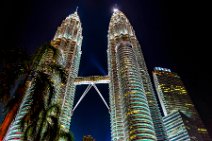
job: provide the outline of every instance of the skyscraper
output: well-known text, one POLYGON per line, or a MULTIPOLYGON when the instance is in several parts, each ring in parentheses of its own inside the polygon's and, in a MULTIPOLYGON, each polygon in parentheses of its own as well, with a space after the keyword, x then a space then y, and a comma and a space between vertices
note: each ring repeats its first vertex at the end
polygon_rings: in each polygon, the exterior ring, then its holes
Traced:
MULTIPOLYGON (((75 89, 74 80, 77 76, 79 65, 81 53, 82 33, 81 23, 77 12, 70 15, 63 21, 61 25, 57 30, 55 35, 51 43, 54 47, 51 49, 47 49, 43 46, 41 50, 33 62, 33 68, 32 72, 36 72, 30 74, 29 79, 26 84, 26 90, 24 94, 25 95, 16 116, 13 121, 9 128, 4 140, 23 140, 23 132, 21 129, 21 122, 26 114, 28 113, 32 104, 37 101, 32 101, 32 96, 34 93, 34 87, 37 82, 37 77, 39 77, 37 72, 41 72, 45 75, 50 77, 48 78, 53 85, 55 92, 50 104, 51 105, 56 104, 56 103, 61 105, 61 114, 59 118, 60 128, 66 132, 69 132, 71 116, 71 110, 73 105, 74 95, 75 89), (66 80, 63 84, 61 81, 61 78, 57 71, 50 69, 51 65, 59 65, 63 67, 67 74, 66 80), (58 52, 54 52, 55 48, 56 48, 58 52), (57 56, 56 58, 53 56, 57 56)), ((50 94, 48 90, 47 89, 47 93, 50 94)))
POLYGON ((61 50, 62 54, 63 64, 68 74, 67 82, 65 85, 61 86, 62 88, 59 98, 61 98, 62 104, 62 115, 61 113, 60 118, 61 126, 67 131, 71 130, 70 129, 70 125, 71 119, 72 114, 71 113, 73 106, 76 85, 74 85, 74 81, 78 74, 79 67, 81 55, 81 46, 83 37, 82 36, 82 29, 80 19, 78 15, 77 10, 75 13, 70 15, 63 21, 61 25, 57 30, 53 40, 52 41, 53 46, 61 50))
MULTIPOLYGON (((51 42, 52 48, 47 50, 43 49, 42 54, 35 60, 35 64, 33 69, 43 73, 41 75, 48 76, 47 80, 51 83, 55 90, 52 96, 49 88, 44 88, 45 101, 49 100, 49 103, 45 102, 44 106, 48 107, 50 105, 59 104, 61 112, 59 116, 59 124, 62 131, 69 132, 73 112, 89 90, 93 86, 97 91, 106 106, 109 109, 111 122, 111 131, 112 141, 138 141, 143 140, 154 141, 158 140, 163 141, 167 140, 166 134, 163 125, 161 116, 156 98, 141 49, 140 45, 136 37, 134 30, 126 16, 119 10, 115 9, 110 21, 108 33, 108 76, 92 76, 84 77, 78 76, 78 72, 81 54, 82 32, 81 23, 77 12, 68 16, 58 28, 54 37, 51 42), (108 106, 95 84, 99 83, 109 83, 109 96, 110 106, 108 106), (76 85, 89 85, 75 106, 73 107, 76 85), (64 82, 62 78, 58 72, 51 68, 52 64, 62 66, 67 74, 64 82)), ((32 97, 36 94, 34 88, 38 82, 38 73, 33 73, 27 84, 27 89, 22 103, 17 114, 6 135, 5 140, 23 140, 23 131, 20 124, 32 107, 33 103, 36 104, 32 97)))
POLYGON ((122 12, 117 9, 115 9, 110 21, 108 33, 108 68, 110 80, 110 97, 111 119, 111 132, 113 141, 120 140, 134 140, 132 141, 141 140, 166 140, 166 135, 163 129, 162 120, 155 95, 152 86, 151 80, 146 67, 141 48, 137 39, 134 31, 126 16, 122 12))
MULTIPOLYGON (((178 119, 182 119, 181 122, 185 123, 184 127, 186 131, 189 135, 189 139, 195 138, 198 140, 210 140, 208 133, 203 124, 196 110, 194 105, 191 100, 187 91, 180 77, 180 76, 173 72, 169 69, 158 67, 156 67, 153 72, 153 76, 156 89, 162 109, 164 117, 164 122, 166 127, 168 127, 167 124, 170 124, 176 122, 173 118, 178 119)), ((168 134, 169 138, 173 136, 174 132, 170 132, 166 129, 168 134)), ((178 133, 176 130, 178 130, 180 125, 175 127, 175 134, 178 133)))

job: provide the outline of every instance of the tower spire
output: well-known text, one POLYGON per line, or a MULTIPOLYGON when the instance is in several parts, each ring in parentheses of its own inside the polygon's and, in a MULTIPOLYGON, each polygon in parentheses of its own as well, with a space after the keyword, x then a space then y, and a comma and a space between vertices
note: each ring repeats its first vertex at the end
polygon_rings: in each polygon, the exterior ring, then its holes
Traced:
POLYGON ((75 12, 78 13, 78 9, 79 7, 77 5, 75 12))

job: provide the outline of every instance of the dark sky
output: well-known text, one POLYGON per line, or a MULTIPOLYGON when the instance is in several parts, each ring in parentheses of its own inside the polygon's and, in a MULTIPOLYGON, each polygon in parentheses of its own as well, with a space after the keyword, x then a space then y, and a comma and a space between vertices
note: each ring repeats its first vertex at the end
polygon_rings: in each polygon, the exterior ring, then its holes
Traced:
MULTIPOLYGON (((94 75, 103 75, 107 74, 107 58, 106 54, 107 44, 107 32, 110 18, 113 6, 117 4, 118 8, 125 13, 135 30, 138 39, 141 44, 146 63, 150 72, 156 66, 166 67, 178 73, 182 78, 204 122, 209 129, 212 136, 212 110, 209 108, 212 107, 211 96, 212 81, 211 66, 211 53, 208 32, 209 34, 209 11, 208 4, 203 2, 187 1, 153 0, 68 0, 36 0, 32 1, 26 0, 22 0, 17 3, 13 0, 8 1, 4 0, 0 5, 1 19, 0 25, 1 31, 1 49, 16 48, 23 47, 30 55, 43 43, 52 39, 57 28, 65 17, 74 12, 77 6, 79 6, 78 12, 82 23, 83 31, 82 57, 80 67, 79 75, 83 76, 94 75)), ((92 89, 76 110, 73 117, 71 128, 77 141, 81 141, 82 135, 91 134, 98 141, 110 141, 110 132, 109 115, 100 98, 96 92, 92 89)), ((108 90, 107 85, 102 86, 99 87, 108 102, 108 90)), ((77 88, 76 100, 82 94, 85 87, 77 88)))

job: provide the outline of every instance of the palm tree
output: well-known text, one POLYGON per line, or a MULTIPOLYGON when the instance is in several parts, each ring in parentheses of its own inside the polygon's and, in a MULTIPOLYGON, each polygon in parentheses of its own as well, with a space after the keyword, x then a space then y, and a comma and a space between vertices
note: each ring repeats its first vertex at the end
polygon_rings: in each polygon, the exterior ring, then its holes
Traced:
POLYGON ((42 140, 55 141, 63 140, 64 141, 73 141, 74 139, 73 140, 73 135, 69 132, 67 132, 63 131, 59 124, 60 107, 59 105, 54 105, 50 107, 47 111, 45 124, 43 125, 47 126, 43 129, 45 129, 42 140))
POLYGON ((73 141, 73 135, 70 133, 65 132, 62 130, 61 129, 59 124, 60 106, 56 104, 50 107, 46 110, 45 111, 41 111, 36 118, 36 120, 32 121, 25 130, 24 133, 24 140, 29 140, 36 141, 40 140, 41 141, 57 141, 62 140, 69 141, 73 141))
MULTIPOLYGON (((32 97, 32 102, 30 110, 24 117, 22 120, 21 125, 23 131, 25 135, 24 134, 24 139, 27 140, 45 140, 54 141, 58 140, 62 138, 68 141, 72 141, 73 137, 69 133, 63 132, 60 128, 59 123, 60 107, 57 105, 50 105, 52 104, 52 100, 55 95, 56 91, 56 88, 52 79, 52 75, 57 75, 60 79, 61 84, 62 83, 66 83, 67 79, 67 74, 64 68, 60 65, 58 65, 56 61, 58 57, 58 53, 57 49, 49 45, 45 45, 44 48, 39 51, 40 54, 44 54, 46 51, 51 50, 54 52, 52 59, 53 61, 44 62, 38 65, 40 66, 36 68, 36 70, 31 72, 31 77, 33 81, 33 88, 31 93, 32 97)), ((35 60, 41 60, 42 56, 43 55, 38 55, 35 60)))
POLYGON ((32 67, 35 68, 39 65, 40 65, 40 60, 41 62, 42 58, 44 58, 50 54, 51 54, 51 59, 49 58, 47 58, 53 62, 58 63, 58 61, 62 56, 62 55, 59 49, 56 48, 51 45, 52 44, 48 42, 44 44, 39 48, 38 48, 34 56, 33 55, 32 67))
POLYGON ((40 129, 40 122, 42 122, 42 117, 44 117, 45 110, 47 106, 47 103, 52 100, 50 100, 52 96, 51 96, 54 92, 54 88, 50 80, 49 75, 39 71, 37 71, 33 83, 32 94, 31 92, 32 97, 32 101, 31 106, 29 111, 23 118, 20 124, 24 133, 25 132, 27 131, 27 135, 28 133, 29 137, 34 137, 29 140, 37 140, 39 132, 38 134, 38 132, 40 129), (35 136, 30 136, 32 134, 35 136), (49 98, 48 95, 48 94, 50 94, 49 98), (45 101, 49 101, 47 102, 45 101))
MULTIPOLYGON (((33 56, 32 66, 28 68, 28 77, 26 77, 25 82, 29 81, 33 82, 32 85, 32 90, 30 94, 32 96, 31 100, 31 104, 29 112, 22 118, 21 125, 22 130, 25 134, 24 138, 27 140, 32 140, 36 141, 41 140, 57 141, 61 139, 64 139, 68 141, 73 141, 71 134, 64 132, 60 127, 58 118, 60 114, 60 107, 57 105, 52 105, 52 100, 56 94, 56 90, 59 86, 56 87, 53 80, 53 76, 59 77, 61 83, 66 83, 67 79, 67 73, 63 66, 57 63, 61 56, 60 51, 56 48, 55 48, 48 43, 43 45, 41 49, 39 49, 34 57, 33 56), (41 60, 46 60, 46 54, 52 58, 48 58, 46 62, 41 60)), ((24 95, 26 88, 20 92, 24 95)), ((15 105, 7 107, 18 107, 20 106, 15 105)), ((21 102, 22 101, 22 97, 18 99, 21 102)), ((18 102, 14 99, 16 103, 18 102)), ((9 102, 12 103, 14 102, 9 102)))
POLYGON ((59 73, 60 80, 61 78, 61 83, 66 83, 68 75, 66 69, 65 71, 64 67, 55 63, 52 63, 47 66, 51 67, 49 68, 53 70, 51 71, 55 71, 58 75, 59 73))
POLYGON ((45 120, 43 126, 44 124, 44 129, 42 138, 43 140, 47 140, 51 141, 55 140, 55 136, 59 134, 59 129, 60 129, 58 125, 59 125, 59 121, 60 109, 59 105, 54 105, 50 107, 49 108, 46 112, 46 115, 45 120))
POLYGON ((59 134, 58 139, 57 137, 55 141, 61 141, 59 140, 64 141, 74 141, 74 137, 72 133, 71 132, 67 132, 61 131, 59 134))
POLYGON ((53 60, 52 62, 48 62, 48 64, 47 64, 44 62, 43 64, 39 64, 39 69, 38 67, 30 73, 30 78, 34 80, 34 84, 33 89, 31 94, 33 103, 32 101, 31 109, 32 113, 38 113, 35 111, 39 111, 42 110, 45 106, 46 105, 50 106, 50 104, 55 93, 55 89, 54 82, 52 79, 53 74, 54 75, 58 75, 60 77, 61 81, 61 83, 66 83, 67 75, 67 74, 64 68, 60 65, 56 64, 55 59, 56 61, 59 56, 59 51, 48 43, 49 44, 44 44, 40 50, 39 48, 37 55, 33 58, 34 62, 36 62, 35 60, 40 61, 45 52, 51 50, 53 51, 53 57, 52 59, 48 58, 49 60, 53 60))

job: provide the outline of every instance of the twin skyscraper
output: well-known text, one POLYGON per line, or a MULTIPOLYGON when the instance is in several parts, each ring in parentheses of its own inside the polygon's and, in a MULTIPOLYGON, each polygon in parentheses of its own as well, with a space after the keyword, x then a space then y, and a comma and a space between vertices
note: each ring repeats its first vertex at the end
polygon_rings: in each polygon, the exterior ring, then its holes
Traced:
MULTIPOLYGON (((107 51, 108 59, 108 76, 93 76, 84 78, 78 76, 79 65, 81 56, 82 32, 81 22, 77 12, 70 15, 66 18, 58 28, 51 44, 60 53, 55 60, 53 50, 45 50, 38 61, 34 69, 41 71, 45 74, 50 76, 51 81, 56 91, 47 105, 59 104, 61 112, 58 117, 61 130, 65 132, 69 132, 74 106, 75 91, 76 85, 88 84, 87 92, 93 86, 98 91, 95 83, 105 83, 109 84, 109 104, 108 108, 110 112, 111 130, 111 137, 112 141, 164 141, 168 140, 175 141, 193 140, 204 141, 210 140, 207 131, 204 127, 179 77, 168 69, 156 68, 154 72, 154 80, 158 96, 157 98, 147 69, 140 45, 136 37, 134 30, 126 16, 117 9, 114 11, 109 24, 108 37, 108 47, 107 51), (67 73, 66 80, 63 82, 61 77, 56 70, 49 70, 48 67, 52 62, 63 67, 67 73), (189 126, 189 123, 195 124, 199 123, 195 126, 189 126)), ((29 112, 33 102, 32 98, 34 87, 36 83, 36 78, 31 77, 28 81, 26 90, 22 102, 18 111, 12 122, 4 139, 6 141, 19 140, 23 140, 23 132, 21 124, 25 115, 29 112)), ((47 89, 46 93, 50 93, 47 89)), ((104 98, 102 98, 105 103, 104 98)))

